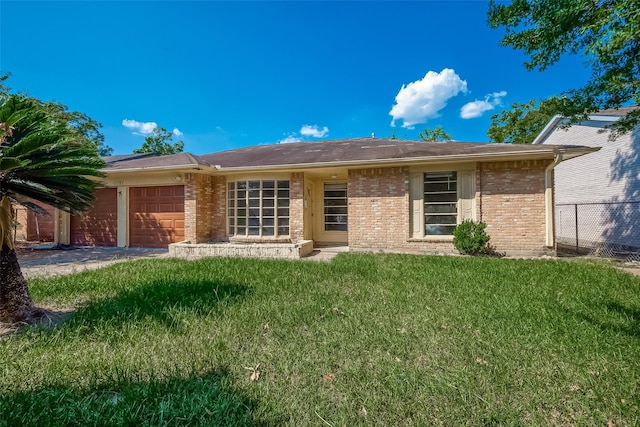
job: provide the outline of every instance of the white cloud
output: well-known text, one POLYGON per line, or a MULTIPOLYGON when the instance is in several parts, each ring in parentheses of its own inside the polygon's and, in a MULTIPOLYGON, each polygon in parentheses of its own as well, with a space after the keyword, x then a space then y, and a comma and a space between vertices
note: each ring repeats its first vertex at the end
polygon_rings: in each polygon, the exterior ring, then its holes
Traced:
POLYGON ((181 132, 178 128, 174 128, 172 132, 176 137, 179 137, 184 135, 182 131, 181 132))
POLYGON ((281 144, 284 143, 289 143, 302 142, 302 139, 294 135, 290 135, 285 138, 277 142, 281 144))
POLYGON ((485 96, 484 100, 477 100, 467 103, 461 108, 460 117, 464 119, 468 119, 480 117, 484 112, 492 110, 497 106, 501 104, 502 99, 501 98, 507 95, 507 91, 500 91, 485 96))
POLYGON ((317 125, 303 125, 300 130, 300 134, 304 136, 309 136, 317 138, 322 138, 328 134, 329 130, 327 126, 323 126, 321 130, 317 125))
POLYGON ((459 77, 453 69, 444 68, 440 73, 430 71, 425 74, 424 78, 402 86, 395 98, 396 102, 389 113, 392 117, 391 126, 395 126, 395 121, 402 119, 404 128, 412 128, 415 124, 424 123, 430 118, 439 117, 438 112, 446 106, 448 100, 462 92, 467 93, 467 82, 459 77))
POLYGON ((316 138, 321 138, 329 134, 329 129, 326 125, 321 128, 317 125, 308 125, 304 124, 301 128, 299 132, 293 132, 282 140, 278 141, 278 143, 282 143, 303 142, 305 138, 311 137, 316 138))
POLYGON ((135 120, 125 119, 122 121, 122 125, 134 131, 134 133, 144 135, 148 135, 152 133, 154 129, 158 126, 156 122, 139 122, 135 120))

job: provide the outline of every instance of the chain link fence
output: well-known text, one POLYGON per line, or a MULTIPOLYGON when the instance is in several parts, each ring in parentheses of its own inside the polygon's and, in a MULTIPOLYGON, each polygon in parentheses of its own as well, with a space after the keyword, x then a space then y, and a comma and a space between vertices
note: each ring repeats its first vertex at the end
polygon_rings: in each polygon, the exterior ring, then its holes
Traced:
POLYGON ((625 261, 633 261, 640 262, 640 202, 612 202, 608 203, 556 204, 556 222, 555 227, 558 252, 578 254, 584 254, 621 259, 625 261))

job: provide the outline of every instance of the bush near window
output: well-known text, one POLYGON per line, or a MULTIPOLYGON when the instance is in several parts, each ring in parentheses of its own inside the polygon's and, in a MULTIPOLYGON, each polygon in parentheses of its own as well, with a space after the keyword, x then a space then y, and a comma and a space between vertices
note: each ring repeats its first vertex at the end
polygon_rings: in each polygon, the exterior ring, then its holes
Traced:
POLYGON ((476 222, 472 220, 464 220, 463 222, 456 226, 453 232, 453 243, 455 247, 461 254, 474 255, 484 254, 488 252, 487 247, 490 238, 485 231, 486 223, 482 222, 476 222))

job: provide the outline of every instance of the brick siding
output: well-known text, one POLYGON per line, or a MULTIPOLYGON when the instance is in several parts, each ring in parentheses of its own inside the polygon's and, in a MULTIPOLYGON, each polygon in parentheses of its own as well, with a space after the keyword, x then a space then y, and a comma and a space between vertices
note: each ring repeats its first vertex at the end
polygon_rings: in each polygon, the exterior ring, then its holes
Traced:
POLYGON ((513 255, 542 253, 548 250, 545 246, 545 169, 552 161, 537 160, 533 161, 494 162, 479 164, 476 171, 476 219, 487 223, 486 231, 491 238, 490 244, 498 251, 513 255))
POLYGON ((409 237, 408 167, 392 167, 390 168, 380 168, 353 170, 349 171, 347 192, 348 196, 348 239, 350 248, 363 248, 397 250, 405 248, 409 237))
MULTIPOLYGON (((476 219, 487 222, 487 231, 496 250, 511 255, 538 254, 548 250, 545 246, 545 169, 551 161, 532 161, 491 162, 479 163, 476 170, 476 219)), ((405 167, 351 169, 348 175, 348 246, 355 251, 378 250, 393 252, 426 253, 456 253, 451 238, 433 239, 411 239, 410 231, 409 169, 405 167)), ((185 178, 185 238, 195 243, 227 240, 226 227, 226 178, 187 174, 185 178)), ((304 228, 313 226, 304 222, 304 173, 292 173, 290 179, 290 236, 293 243, 304 239, 304 228)))
MULTIPOLYGON (((476 219, 487 222, 487 231, 496 250, 511 255, 537 254, 549 252, 545 245, 545 182, 544 171, 551 161, 518 161, 514 162, 495 162, 478 164, 476 175, 476 219)), ((409 238, 410 227, 408 187, 409 175, 407 168, 392 167, 349 171, 348 191, 349 201, 349 247, 353 250, 380 250, 394 252, 425 253, 456 253, 451 237, 416 239, 409 238)))
POLYGON ((290 180, 290 221, 289 225, 290 229, 290 238, 292 242, 297 242, 304 239, 304 173, 292 173, 290 180))
MULTIPOLYGON (((185 174, 185 240, 195 243, 200 243, 210 241, 215 233, 218 232, 219 224, 220 208, 222 211, 222 217, 224 221, 224 203, 220 204, 216 202, 215 198, 218 188, 220 177, 215 177, 198 174, 185 174)), ((223 222, 221 226, 224 231, 225 227, 223 222)))

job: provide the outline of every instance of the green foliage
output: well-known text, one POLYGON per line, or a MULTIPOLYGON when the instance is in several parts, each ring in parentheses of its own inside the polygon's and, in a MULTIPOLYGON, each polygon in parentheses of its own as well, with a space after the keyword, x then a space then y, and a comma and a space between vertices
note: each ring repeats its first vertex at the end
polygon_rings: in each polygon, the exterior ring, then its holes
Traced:
POLYGON ((445 131, 442 125, 439 125, 434 128, 426 128, 419 133, 418 137, 424 141, 451 141, 453 138, 453 136, 445 131))
POLYGON ((398 135, 397 132, 396 128, 393 128, 392 131, 391 135, 387 138, 393 140, 407 140, 409 139, 407 134, 405 134, 401 136, 398 135))
MULTIPOLYGON (((70 130, 79 134, 79 136, 94 144, 98 150, 101 156, 108 156, 112 154, 114 150, 104 143, 104 136, 101 131, 102 124, 83 113, 68 110, 68 107, 56 102, 51 101, 42 104, 42 105, 55 120, 67 124, 70 130)), ((4 96, 9 95, 10 89, 4 82, 11 76, 8 74, 0 75, 0 96, 4 96)))
POLYGON ((174 154, 182 152, 184 148, 182 140, 172 144, 173 133, 166 130, 165 128, 158 126, 153 131, 151 135, 146 137, 142 146, 138 149, 134 150, 134 153, 154 153, 158 155, 163 155, 174 154))
POLYGON ((563 112, 563 105, 566 99, 554 96, 546 100, 532 100, 527 103, 513 103, 510 110, 504 110, 499 114, 493 114, 491 117, 491 125, 486 133, 490 141, 500 143, 531 144, 539 134, 554 116, 563 112))
POLYGON ((482 222, 476 222, 472 220, 464 220, 463 222, 455 227, 453 233, 454 236, 453 243, 455 247, 461 254, 474 255, 479 255, 487 252, 487 244, 491 238, 485 233, 486 223, 482 222))
MULTIPOLYGON (((588 114, 603 109, 623 107, 631 103, 640 106, 640 16, 638 0, 514 0, 509 4, 492 0, 488 12, 488 21, 493 28, 504 27, 505 33, 500 44, 521 50, 530 57, 525 65, 528 70, 537 69, 541 71, 556 63, 565 54, 581 54, 594 72, 584 87, 566 91, 567 102, 563 104, 562 114, 574 123, 586 119, 588 114)), ((640 122, 640 109, 628 113, 624 118, 612 124, 613 136, 630 131, 640 122)))
POLYGON ((6 196, 17 202, 30 198, 50 205, 66 211, 82 211, 90 205, 97 182, 89 177, 103 176, 99 169, 105 166, 99 156, 96 144, 66 121, 67 116, 51 106, 35 99, 15 94, 4 94, 0 99, 0 198, 6 196))
POLYGON ((617 426, 637 425, 640 399, 640 353, 638 321, 640 310, 640 279, 606 266, 573 260, 535 260, 344 253, 329 262, 213 258, 194 261, 163 259, 119 263, 106 268, 68 276, 33 279, 30 291, 40 306, 76 308, 57 328, 31 327, 0 339, 0 426, 33 425, 218 425, 373 426, 588 425, 605 425, 612 418, 617 426), (259 365, 260 378, 251 381, 252 369, 259 365))

